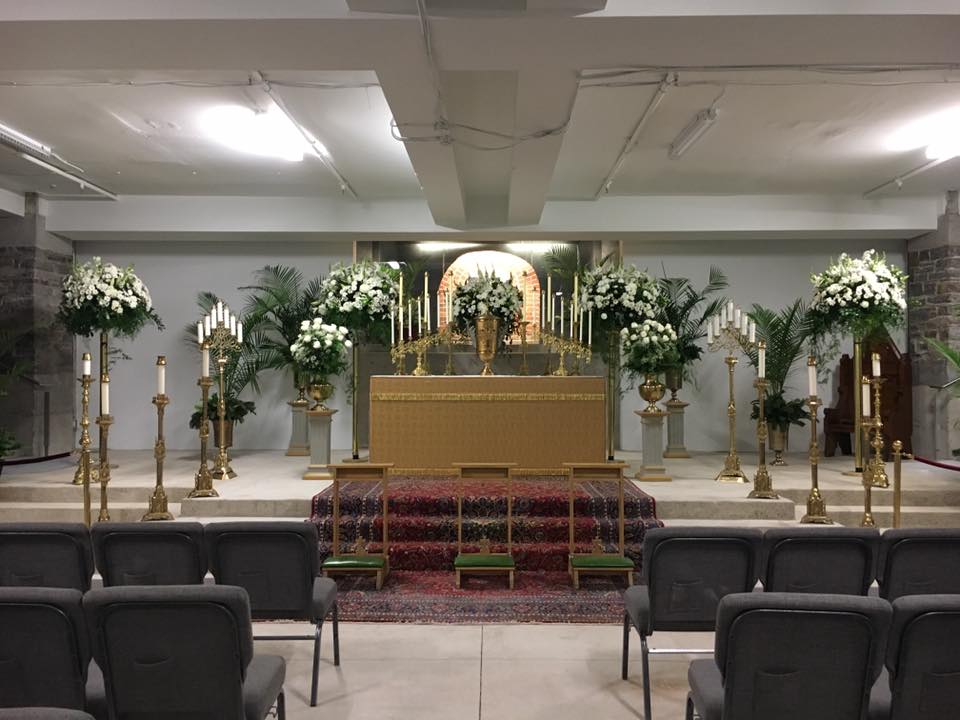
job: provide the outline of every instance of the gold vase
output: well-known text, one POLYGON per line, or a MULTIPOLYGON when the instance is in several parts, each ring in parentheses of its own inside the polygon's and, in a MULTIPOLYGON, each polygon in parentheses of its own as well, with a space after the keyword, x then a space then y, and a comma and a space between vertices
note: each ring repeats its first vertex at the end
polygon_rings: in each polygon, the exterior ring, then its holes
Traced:
POLYGON ((325 406, 325 402, 333 395, 334 387, 328 383, 318 383, 309 385, 308 391, 310 398, 315 402, 311 409, 313 411, 319 410, 326 411, 330 410, 325 406))
MULTIPOLYGON (((226 420, 224 424, 224 434, 225 448, 231 448, 234 422, 233 420, 226 420)), ((214 418, 210 422, 212 422, 216 448, 220 448, 220 423, 218 419, 214 418)))
POLYGON ((789 427, 786 430, 771 426, 769 432, 769 447, 775 453, 775 458, 771 464, 775 466, 783 466, 787 465, 783 457, 788 445, 789 427))
POLYGON ((483 363, 482 375, 487 376, 494 375, 491 365, 496 356, 500 323, 499 318, 491 315, 484 315, 476 318, 476 344, 478 356, 483 363))
POLYGON ((670 367, 665 372, 665 387, 671 391, 671 400, 677 400, 677 393, 683 386, 683 369, 678 367, 670 367))
POLYGON ((639 386, 639 391, 640 395, 649 405, 642 411, 649 413, 662 411, 656 403, 664 397, 666 389, 665 385, 659 381, 656 374, 647 373, 643 384, 639 386))

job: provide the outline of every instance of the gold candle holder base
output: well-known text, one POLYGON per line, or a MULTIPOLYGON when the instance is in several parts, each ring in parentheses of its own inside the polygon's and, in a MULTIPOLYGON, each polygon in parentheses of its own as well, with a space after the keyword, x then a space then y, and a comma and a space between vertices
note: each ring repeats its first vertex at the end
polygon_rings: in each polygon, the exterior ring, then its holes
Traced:
POLYGON ((565 364, 566 350, 560 349, 558 353, 558 365, 557 369, 553 371, 552 375, 557 376, 564 377, 568 375, 565 364))
POLYGON ((108 441, 109 429, 113 422, 112 415, 100 415, 96 420, 99 427, 100 440, 99 461, 100 505, 98 516, 98 522, 110 521, 108 502, 108 486, 110 479, 110 467, 108 453, 108 441))
POLYGON ((426 366, 426 347, 417 349, 416 356, 417 359, 415 368, 412 375, 417 376, 426 376, 431 374, 426 366))
POLYGON ((715 482, 748 484, 750 482, 741 469, 739 457, 735 455, 728 455, 725 459, 725 467, 715 477, 715 482))

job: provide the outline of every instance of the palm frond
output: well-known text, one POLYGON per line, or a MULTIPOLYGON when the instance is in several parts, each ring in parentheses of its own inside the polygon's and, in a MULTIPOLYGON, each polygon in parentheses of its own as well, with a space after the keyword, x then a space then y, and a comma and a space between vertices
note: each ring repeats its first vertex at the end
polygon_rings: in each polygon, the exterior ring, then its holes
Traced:
MULTIPOLYGON (((808 309, 803 299, 798 299, 778 312, 754 303, 748 315, 756 324, 757 339, 766 342, 766 376, 769 383, 769 395, 782 394, 786 387, 786 382, 794 364, 806 354, 806 345, 811 333, 808 309)), ((755 347, 745 345, 744 349, 755 368, 758 361, 758 354, 755 347)))
POLYGON ((954 369, 960 372, 960 349, 953 348, 938 339, 932 338, 927 338, 926 342, 935 349, 952 365, 954 369))
POLYGON ((582 276, 585 266, 581 261, 578 246, 568 244, 566 245, 553 245, 544 255, 544 263, 549 271, 558 277, 563 283, 572 287, 573 277, 582 276))

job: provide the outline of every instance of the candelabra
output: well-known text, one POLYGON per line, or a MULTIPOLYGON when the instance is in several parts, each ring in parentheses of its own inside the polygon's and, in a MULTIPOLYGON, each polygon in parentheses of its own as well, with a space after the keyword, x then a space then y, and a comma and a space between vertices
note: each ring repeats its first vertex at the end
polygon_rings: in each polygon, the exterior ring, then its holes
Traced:
MULTIPOLYGON (((218 451, 212 474, 217 481, 237 477, 231 466, 227 451, 226 424, 226 390, 225 373, 230 354, 239 350, 243 342, 243 325, 225 304, 219 301, 198 327, 198 341, 202 332, 202 348, 215 351, 218 370, 218 451)), ((205 415, 206 402, 202 411, 205 415)))
MULTIPOLYGON (((806 524, 833 524, 832 519, 827 515, 825 502, 820 493, 818 482, 818 464, 820 455, 817 437, 818 409, 821 403, 817 395, 811 394, 808 398, 807 403, 809 408, 811 431, 811 437, 809 451, 809 457, 811 472, 811 489, 807 499, 807 510, 800 522, 806 524)), ((815 367, 815 360, 812 356, 808 358, 808 367, 815 367)))
POLYGON ((195 476, 195 487, 187 496, 192 499, 197 498, 219 497, 218 493, 213 486, 213 478, 208 461, 209 420, 207 410, 209 395, 209 391, 213 384, 213 380, 208 374, 198 379, 198 384, 201 388, 201 422, 199 430, 200 448, 200 466, 195 476))
POLYGON ((729 446, 724 462, 724 467, 714 479, 718 482, 748 483, 748 479, 742 471, 739 457, 736 448, 736 407, 734 391, 734 374, 738 360, 734 353, 752 347, 755 343, 755 327, 737 307, 735 311, 732 302, 722 308, 721 315, 712 319, 708 328, 708 349, 712 351, 727 350, 725 361, 728 368, 728 403, 727 407, 729 446))
MULTIPOLYGON (((769 384, 766 379, 758 377, 755 383, 758 393, 758 416, 757 429, 758 451, 758 468, 754 477, 754 488, 747 497, 754 499, 778 499, 779 495, 773 490, 772 480, 766 466, 766 449, 768 433, 768 426, 765 416, 765 393, 769 384)), ((765 344, 761 341, 757 347, 762 350, 765 348, 765 344)))
POLYGON ((90 450, 91 440, 89 432, 90 421, 89 416, 89 401, 90 393, 89 389, 92 382, 90 371, 91 358, 90 353, 84 353, 82 357, 83 363, 83 373, 80 379, 82 389, 81 404, 81 417, 80 460, 78 466, 83 492, 83 518, 86 526, 91 527, 91 494, 90 490, 91 474, 91 465, 90 450))
POLYGON ((883 460, 884 440, 882 435, 881 402, 881 386, 886 379, 875 376, 871 378, 864 377, 864 383, 869 382, 873 394, 872 417, 863 421, 865 425, 873 434, 869 444, 873 451, 873 456, 864 462, 864 477, 868 478, 874 487, 883 488, 889 488, 889 480, 885 468, 885 464, 883 460))
MULTIPOLYGON (((150 497, 148 511, 141 517, 142 521, 166 521, 175 519, 168 509, 168 501, 163 485, 163 465, 165 457, 165 444, 163 426, 165 408, 169 403, 169 397, 163 392, 159 392, 164 388, 158 386, 158 393, 152 400, 157 410, 157 438, 155 443, 154 454, 156 462, 156 486, 150 497)), ((166 366, 166 358, 163 356, 158 356, 157 365, 160 369, 166 366)))
MULTIPOLYGON (((568 375, 565 365, 565 357, 569 354, 577 358, 578 363, 582 360, 587 363, 591 362, 592 354, 592 349, 575 340, 551 333, 547 330, 541 329, 541 343, 549 349, 556 349, 559 359, 557 369, 551 373, 556 376, 564 376, 568 375)), ((612 347, 616 349, 619 343, 615 342, 612 347)), ((614 332, 617 340, 620 336, 614 332)))

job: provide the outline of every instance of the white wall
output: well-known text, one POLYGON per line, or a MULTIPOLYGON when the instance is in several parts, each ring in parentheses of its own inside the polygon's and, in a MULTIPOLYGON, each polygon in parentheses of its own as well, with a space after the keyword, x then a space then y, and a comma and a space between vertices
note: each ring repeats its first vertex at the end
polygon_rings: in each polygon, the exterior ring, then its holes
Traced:
MULTIPOLYGON (((777 310, 799 297, 809 300, 811 293, 810 274, 822 271, 839 253, 858 254, 871 247, 885 252, 890 261, 905 269, 905 241, 745 240, 711 240, 655 242, 631 241, 624 243, 624 260, 657 275, 689 277, 697 289, 706 284, 710 264, 717 265, 726 273, 730 284, 726 296, 746 309, 755 303, 777 310)), ((684 387, 678 397, 692 404, 686 409, 686 446, 694 450, 724 450, 727 445, 727 370, 722 353, 706 352, 694 369, 697 380, 696 387, 684 387)), ((741 356, 735 375, 738 445, 743 450, 756 449, 755 423, 749 420, 750 402, 755 396, 753 367, 741 356)), ((624 394, 621 409, 621 445, 626 449, 641 449, 639 418, 633 413, 644 405, 635 387, 624 394)), ((798 363, 789 383, 788 398, 806 396, 806 369, 798 363)), ((791 432, 791 449, 802 450, 809 442, 809 429, 794 427, 791 432)), ((820 394, 828 407, 835 403, 835 380, 831 377, 829 384, 821 386, 820 394)), ((894 333, 894 338, 900 348, 905 349, 905 334, 894 333)), ((848 339, 841 348, 842 352, 852 353, 852 342, 848 339)))
MULTIPOLYGON (((279 264, 299 267, 307 279, 327 273, 331 264, 350 261, 353 247, 349 240, 324 242, 231 242, 159 243, 77 242, 75 251, 80 262, 96 255, 120 265, 131 264, 150 290, 155 307, 167 328, 162 333, 149 326, 134 341, 117 343, 132 359, 118 361, 111 375, 111 409, 116 421, 110 432, 110 446, 119 449, 153 448, 156 428, 156 414, 151 399, 156 390, 156 355, 167 355, 167 392, 171 399, 165 418, 166 443, 169 449, 185 449, 197 447, 197 432, 188 428, 188 419, 200 397, 196 382, 200 371, 200 353, 182 340, 184 326, 197 320, 196 294, 205 289, 221 295, 237 313, 241 311, 245 294, 236 287, 253 283, 253 273, 266 265, 279 264)), ((270 371, 263 376, 262 397, 249 396, 257 403, 256 413, 235 429, 235 446, 250 449, 286 448, 290 437, 290 410, 285 402, 294 398, 289 378, 270 371)), ((330 405, 341 410, 335 417, 332 442, 335 448, 350 447, 350 413, 343 388, 339 386, 330 405)), ((77 353, 90 349, 96 361, 97 339, 80 339, 77 353)))

